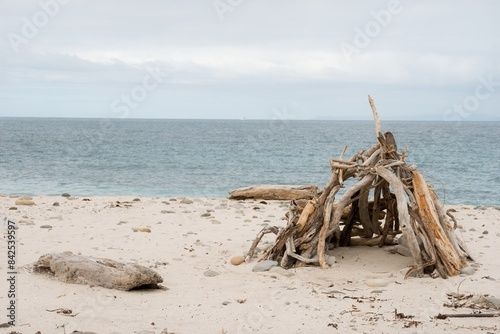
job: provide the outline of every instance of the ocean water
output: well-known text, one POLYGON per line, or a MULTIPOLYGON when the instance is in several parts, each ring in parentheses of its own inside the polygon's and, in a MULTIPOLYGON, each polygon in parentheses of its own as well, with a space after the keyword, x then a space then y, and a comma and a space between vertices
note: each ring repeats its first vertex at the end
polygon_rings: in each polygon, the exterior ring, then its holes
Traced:
MULTIPOLYGON (((104 195, 225 197, 230 189, 257 184, 316 184, 322 189, 330 177, 329 159, 340 155, 344 145, 349 146, 344 156, 348 157, 376 142, 373 121, 209 120, 78 119, 18 118, 0 118, 0 194, 59 195, 64 192, 81 196, 104 195)), ((415 164, 431 184, 436 188, 441 199, 447 204, 500 205, 500 122, 382 122, 382 131, 393 131, 400 149, 408 147, 408 162, 415 164)))

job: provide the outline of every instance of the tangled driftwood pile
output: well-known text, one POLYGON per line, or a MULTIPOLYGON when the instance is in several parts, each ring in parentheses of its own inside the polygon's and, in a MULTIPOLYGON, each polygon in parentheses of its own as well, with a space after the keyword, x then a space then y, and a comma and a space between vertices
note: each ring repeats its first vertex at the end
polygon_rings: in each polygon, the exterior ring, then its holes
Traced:
POLYGON ((247 254, 246 261, 251 259, 259 242, 265 234, 274 232, 277 236, 274 244, 265 250, 260 260, 276 260, 283 268, 298 267, 307 264, 319 264, 323 269, 328 267, 325 254, 326 248, 358 244, 383 246, 392 242, 394 236, 401 233, 406 240, 408 250, 413 260, 413 265, 405 276, 420 276, 424 273, 437 273, 443 277, 454 276, 466 265, 466 260, 470 255, 465 246, 455 235, 456 222, 451 214, 445 211, 433 188, 426 182, 415 166, 405 162, 406 152, 399 153, 393 134, 389 132, 382 134, 377 111, 372 99, 368 97, 373 112, 378 142, 368 149, 360 152, 348 159, 343 158, 345 147, 339 159, 330 159, 332 174, 328 183, 319 195, 309 200, 292 200, 287 215, 288 225, 283 228, 272 226, 265 227, 257 236, 247 254), (335 197, 348 178, 357 180, 336 202, 335 197))

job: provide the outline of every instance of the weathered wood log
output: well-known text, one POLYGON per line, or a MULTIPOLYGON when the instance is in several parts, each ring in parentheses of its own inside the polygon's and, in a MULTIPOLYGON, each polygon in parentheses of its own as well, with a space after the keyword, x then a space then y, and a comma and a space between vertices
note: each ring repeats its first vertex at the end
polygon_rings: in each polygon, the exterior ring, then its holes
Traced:
POLYGON ((413 184, 415 196, 417 202, 419 217, 420 215, 424 227, 431 237, 435 246, 440 259, 445 267, 449 275, 456 276, 465 265, 465 261, 457 254, 450 241, 447 237, 439 221, 439 217, 430 194, 427 184, 419 172, 413 172, 413 184))
POLYGON ((319 194, 319 187, 313 185, 258 185, 236 189, 229 192, 229 199, 250 199, 273 200, 282 200, 305 199, 311 199, 319 194))
POLYGON ((316 198, 312 198, 314 199, 308 201, 308 202, 302 211, 297 223, 297 232, 300 235, 309 218, 313 213, 315 211, 317 202, 316 198))
POLYGON ((393 189, 396 196, 399 220, 403 234, 407 239, 409 249, 412 255, 414 266, 407 274, 420 276, 422 273, 422 260, 418 243, 410 221, 410 216, 408 212, 408 205, 406 201, 405 194, 401 180, 393 173, 383 166, 380 166, 376 168, 377 174, 384 178, 390 185, 393 189))
POLYGON ((98 258, 88 257, 67 253, 52 253, 41 256, 33 265, 33 272, 54 277, 63 282, 68 283, 99 286, 110 289, 125 290, 129 290, 142 287, 153 288, 158 288, 158 284, 163 282, 162 277, 155 271, 146 267, 136 264, 127 264, 104 258, 98 258))

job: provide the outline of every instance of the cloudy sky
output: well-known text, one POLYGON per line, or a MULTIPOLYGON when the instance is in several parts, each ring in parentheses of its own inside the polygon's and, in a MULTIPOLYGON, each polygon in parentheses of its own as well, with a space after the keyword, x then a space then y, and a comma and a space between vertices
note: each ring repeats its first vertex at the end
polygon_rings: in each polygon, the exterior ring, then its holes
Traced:
POLYGON ((500 20, 500 1, 437 1, 408 0, 374 1, 290 0, 106 0, 1 0, 0 8, 0 116, 57 117, 197 118, 250 119, 371 119, 371 113, 366 99, 369 93, 375 100, 382 119, 407 120, 500 120, 500 20))

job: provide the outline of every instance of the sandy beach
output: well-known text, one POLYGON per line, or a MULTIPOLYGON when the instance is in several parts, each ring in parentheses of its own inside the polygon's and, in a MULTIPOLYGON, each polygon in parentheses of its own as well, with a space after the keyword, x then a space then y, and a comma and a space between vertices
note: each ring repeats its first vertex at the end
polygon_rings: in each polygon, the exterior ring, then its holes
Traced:
MULTIPOLYGON (((245 254, 256 235, 265 224, 284 226, 288 201, 234 201, 222 198, 75 197, 34 196, 34 205, 15 205, 16 198, 0 197, 0 213, 17 223, 18 309, 17 326, 0 329, 2 333, 42 334, 82 332, 107 333, 334 333, 439 333, 444 332, 465 333, 475 332, 496 333, 500 323, 497 318, 462 318, 434 319, 439 313, 454 314, 473 313, 472 309, 464 307, 454 308, 443 305, 450 302, 447 293, 488 295, 500 298, 500 263, 497 258, 500 251, 500 212, 498 208, 454 205, 459 226, 456 232, 465 242, 476 259, 469 273, 448 279, 426 277, 403 279, 412 258, 388 252, 388 247, 349 247, 330 250, 329 254, 335 257, 336 263, 327 271, 314 266, 288 270, 274 268, 267 272, 251 272, 257 260, 235 266, 230 263, 231 257, 245 254), (108 258, 119 261, 137 263, 154 269, 163 277, 165 289, 128 291, 113 290, 92 286, 69 284, 26 272, 23 267, 35 261, 43 254, 66 251, 82 255, 108 258), (72 316, 49 311, 61 308, 72 310, 72 316), (143 227, 148 232, 135 232, 143 227)), ((6 273, 7 258, 6 242, 2 242, 0 266, 2 273, 6 273)), ((261 249, 275 239, 269 234, 260 245, 261 249)), ((6 291, 1 291, 2 310, 7 304, 6 291)), ((0 323, 7 322, 6 315, 1 315, 0 323)), ((1 233, 6 241, 5 225, 1 233)))

